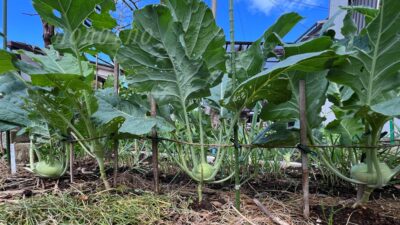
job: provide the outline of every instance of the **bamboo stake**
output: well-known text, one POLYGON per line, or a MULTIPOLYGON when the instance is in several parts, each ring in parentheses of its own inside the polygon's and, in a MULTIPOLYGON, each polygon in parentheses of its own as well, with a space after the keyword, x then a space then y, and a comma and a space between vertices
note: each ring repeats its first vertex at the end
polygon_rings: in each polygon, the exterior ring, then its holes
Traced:
MULTIPOLYGON (((115 188, 117 184, 118 166, 118 155, 119 141, 117 140, 115 140, 113 146, 113 154, 114 158, 113 165, 113 185, 115 188)), ((119 74, 120 70, 119 69, 119 65, 116 59, 114 61, 114 91, 117 96, 119 93, 119 74)))
POLYGON ((3 39, 3 49, 5 50, 7 49, 8 27, 7 28, 8 23, 7 18, 8 20, 8 14, 7 16, 8 11, 7 0, 3 0, 3 33, 2 31, 3 39))
MULTIPOLYGON (((235 123, 233 133, 234 131, 234 148, 235 170, 235 206, 238 211, 240 211, 240 170, 239 153, 238 132, 238 127, 237 122, 235 123)), ((235 44, 234 37, 234 2, 235 1, 231 0, 229 2, 229 7, 230 29, 230 35, 231 43, 230 47, 231 47, 230 51, 231 55, 231 67, 232 73, 233 87, 236 87, 236 64, 235 66, 236 58, 235 44)))
POLYGON ((217 8, 217 0, 212 0, 212 10, 214 17, 215 18, 216 18, 217 8))
MULTIPOLYGON (((299 96, 300 118, 300 142, 303 146, 307 146, 307 126, 306 103, 306 89, 305 80, 300 80, 299 83, 299 96)), ((304 217, 308 219, 309 217, 309 182, 308 159, 307 152, 301 151, 302 163, 302 179, 303 201, 303 213, 304 217)))

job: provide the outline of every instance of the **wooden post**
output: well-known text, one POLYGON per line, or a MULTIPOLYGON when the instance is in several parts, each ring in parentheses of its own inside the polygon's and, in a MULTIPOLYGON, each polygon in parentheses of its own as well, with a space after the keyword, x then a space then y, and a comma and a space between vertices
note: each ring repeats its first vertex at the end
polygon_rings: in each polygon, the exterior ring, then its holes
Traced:
MULTIPOLYGON (((113 165, 114 169, 113 174, 113 185, 115 188, 117 184, 118 166, 118 153, 119 143, 117 139, 115 141, 114 139, 113 149, 114 161, 113 165)), ((115 58, 114 63, 114 90, 115 94, 119 95, 119 65, 115 58)))
MULTIPOLYGON (((158 142, 157 138, 158 138, 157 130, 154 126, 154 128, 152 128, 152 157, 153 177, 153 190, 156 194, 160 193, 159 179, 159 170, 158 163, 159 165, 158 158, 159 153, 158 148, 158 142)), ((156 101, 155 100, 151 94, 150 93, 149 98, 151 110, 151 115, 152 117, 156 117, 157 111, 156 101)), ((163 0, 160 0, 160 4, 164 3, 163 0)))
POLYGON ((70 183, 72 184, 74 181, 73 177, 74 177, 73 169, 74 161, 74 145, 72 141, 70 144, 69 142, 70 154, 70 163, 69 167, 70 173, 70 183))
POLYGON ((3 132, 0 131, 0 151, 3 156, 5 153, 6 153, 4 148, 3 147, 3 132))
MULTIPOLYGON (((152 128, 152 164, 153 170, 154 188, 153 188, 155 193, 159 193, 160 192, 159 179, 159 170, 158 163, 159 165, 158 158, 159 153, 158 148, 158 142, 157 137, 158 139, 157 130, 154 126, 154 128, 152 128)), ((157 113, 156 100, 150 95, 151 115, 151 116, 155 118, 157 113)))
POLYGON ((16 174, 17 170, 16 159, 15 144, 14 143, 10 145, 9 153, 10 157, 10 167, 11 175, 12 175, 16 174))
MULTIPOLYGON (((301 145, 306 146, 307 146, 307 125, 306 102, 306 89, 305 80, 300 80, 299 83, 299 97, 300 119, 300 141, 301 145)), ((302 163, 302 179, 303 201, 303 214, 305 218, 309 218, 309 182, 308 159, 307 152, 301 151, 302 163)))
POLYGON ((10 131, 6 131, 6 142, 7 158, 8 164, 10 167, 11 170, 11 154, 10 156, 11 148, 11 133, 10 131))

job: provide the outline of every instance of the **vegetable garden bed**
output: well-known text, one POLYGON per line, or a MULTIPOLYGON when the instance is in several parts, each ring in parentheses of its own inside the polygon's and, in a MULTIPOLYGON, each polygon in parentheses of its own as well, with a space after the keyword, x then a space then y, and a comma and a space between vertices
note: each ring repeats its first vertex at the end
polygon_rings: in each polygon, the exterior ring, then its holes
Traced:
POLYGON ((400 13, 398 0, 381 0, 378 8, 354 7, 342 8, 345 15, 340 40, 330 28, 334 19, 327 21, 318 37, 300 43, 288 43, 283 39, 303 18, 297 13, 284 13, 250 47, 238 52, 235 48, 234 17, 234 0, 229 0, 230 30, 230 52, 226 48, 227 38, 205 2, 198 0, 167 0, 135 10, 129 26, 119 27, 113 13, 117 9, 113 0, 33 0, 33 5, 43 22, 57 30, 50 43, 39 52, 0 50, 0 131, 6 131, 8 169, 16 163, 12 160, 11 130, 29 136, 29 164, 16 175, 7 177, 5 166, 1 168, 0 223, 33 224, 44 223, 101 224, 269 224, 273 222, 281 224, 398 224, 399 200, 398 177, 400 173, 400 144, 396 137, 394 120, 400 116, 400 13), (97 68, 89 60, 104 54, 114 66, 114 73, 102 87, 98 86, 97 68), (355 12, 365 17, 365 27, 360 30, 352 19, 355 12), (335 119, 326 124, 322 109, 328 103, 335 119), (276 58, 276 64, 267 67, 266 59, 276 58), (383 128, 389 123, 391 131, 389 137, 383 128), (300 168, 286 168, 293 164, 300 168))
MULTIPOLYGON (((196 184, 186 175, 181 173, 177 176, 178 168, 170 168, 161 173, 161 195, 155 195, 152 191, 152 179, 151 174, 145 174, 120 168, 118 179, 119 186, 108 191, 103 190, 97 176, 98 170, 95 162, 76 162, 76 168, 82 168, 75 175, 75 183, 71 185, 68 176, 60 177, 57 189, 55 189, 56 181, 44 179, 42 185, 32 174, 21 170, 16 176, 5 176, 2 172, 0 191, 0 224, 111 224, 269 224, 274 224, 269 218, 265 216, 255 204, 252 199, 257 198, 276 216, 290 224, 376 224, 397 224, 400 219, 398 213, 400 209, 400 189, 394 185, 386 187, 382 190, 377 190, 371 195, 372 201, 368 206, 355 209, 351 207, 355 193, 354 188, 345 185, 330 187, 317 179, 312 179, 310 185, 310 197, 311 216, 309 220, 305 220, 302 216, 301 207, 301 174, 299 170, 288 170, 284 173, 276 174, 276 179, 269 176, 259 177, 243 185, 241 198, 242 210, 240 214, 233 208, 234 196, 232 189, 233 184, 215 185, 209 185, 204 190, 204 199, 201 205, 197 204, 196 184)), ((110 169, 108 174, 110 179, 112 174, 110 169)), ((2 161, 2 170, 6 169, 2 161)))

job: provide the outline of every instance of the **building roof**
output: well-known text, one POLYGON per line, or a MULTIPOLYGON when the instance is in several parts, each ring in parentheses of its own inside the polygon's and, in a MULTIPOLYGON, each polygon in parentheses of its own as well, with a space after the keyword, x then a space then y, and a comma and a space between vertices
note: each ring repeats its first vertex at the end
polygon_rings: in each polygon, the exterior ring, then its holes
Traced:
POLYGON ((327 21, 328 20, 321 20, 312 25, 308 30, 301 35, 299 37, 295 42, 297 43, 298 42, 306 41, 317 37, 320 36, 320 31, 322 30, 323 26, 327 21))

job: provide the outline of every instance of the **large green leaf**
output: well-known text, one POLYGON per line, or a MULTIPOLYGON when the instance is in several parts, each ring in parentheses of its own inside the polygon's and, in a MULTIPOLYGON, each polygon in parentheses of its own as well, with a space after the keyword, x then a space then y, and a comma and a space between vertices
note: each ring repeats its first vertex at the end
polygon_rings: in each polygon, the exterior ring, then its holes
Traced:
POLYGON ((322 51, 328 49, 332 45, 332 41, 330 37, 324 36, 322 37, 313 39, 303 42, 291 44, 286 44, 284 47, 284 55, 285 57, 289 57, 294 55, 308 53, 313 52, 317 52, 322 51))
MULTIPOLYGON (((244 51, 238 53, 238 55, 236 59, 236 76, 238 83, 240 83, 262 71, 265 64, 265 58, 263 52, 263 50, 260 45, 261 45, 261 40, 257 40, 259 41, 254 42, 249 48, 244 51)), ((230 69, 227 70, 230 72, 230 69)), ((230 61, 226 61, 229 62, 230 64, 230 61)))
POLYGON ((114 55, 119 46, 119 40, 112 32, 106 29, 113 28, 116 24, 115 20, 109 15, 109 11, 115 9, 114 4, 112 0, 33 0, 33 5, 35 9, 39 14, 43 20, 57 27, 61 28, 63 32, 56 35, 53 42, 55 48, 70 51, 75 54, 93 47, 110 55, 114 55), (84 25, 85 21, 92 25, 89 28, 84 25))
POLYGON ((207 99, 211 101, 212 106, 213 106, 218 110, 222 107, 221 102, 225 97, 225 96, 229 95, 229 91, 231 91, 231 86, 232 86, 231 82, 232 82, 228 75, 224 75, 220 83, 216 86, 210 89, 211 93, 211 94, 207 99))
MULTIPOLYGON (((67 31, 74 31, 78 30, 89 17, 97 13, 95 10, 96 6, 101 4, 105 2, 104 0, 34 0, 33 5, 35 9, 40 15, 42 18, 51 24, 63 29, 67 31)), ((107 19, 112 20, 112 18, 110 17, 107 19)))
MULTIPOLYGON (((66 53, 61 55, 60 53, 53 49, 48 49, 44 48, 43 51, 44 55, 39 54, 35 54, 31 52, 25 51, 21 51, 20 53, 25 55, 32 59, 36 63, 34 64, 28 63, 23 61, 19 61, 15 63, 20 71, 24 72, 31 75, 34 74, 73 74, 80 75, 79 63, 76 57, 70 54, 66 53)), ((86 62, 81 62, 82 70, 84 76, 88 76, 93 75, 93 67, 90 63, 86 62)))
POLYGON ((343 27, 341 28, 341 32, 344 37, 350 39, 354 38, 356 35, 358 30, 356 25, 353 19, 353 13, 350 9, 350 11, 348 11, 343 21, 343 27))
MULTIPOLYGON (((179 107, 186 107, 188 100, 199 97, 203 97, 211 95, 209 89, 216 79, 210 72, 216 68, 209 68, 211 62, 204 57, 215 51, 214 48, 218 48, 223 49, 220 42, 222 29, 216 28, 214 20, 209 9, 205 10, 205 4, 198 1, 183 1, 178 4, 172 6, 177 8, 173 10, 163 5, 149 5, 142 9, 135 12, 135 20, 133 26, 135 29, 119 33, 124 45, 118 52, 117 59, 123 67, 128 73, 127 79, 140 90, 145 91, 152 91, 152 95, 156 98, 158 104, 169 103, 179 107), (201 24, 196 24, 200 21, 191 21, 189 25, 187 21, 176 21, 187 16, 178 16, 186 10, 192 12, 192 16, 196 18, 201 14, 201 24), (197 33, 188 34, 186 32, 192 32, 194 28, 192 22, 201 27, 201 35, 197 34, 196 38, 191 36, 197 33), (192 2, 189 8, 184 8, 187 2, 192 2)), ((221 55, 222 59, 213 59, 218 61, 226 58, 221 55)), ((175 1, 168 1, 169 6, 175 1)))
POLYGON ((364 132, 365 128, 360 119, 356 118, 343 118, 345 119, 341 119, 335 120, 331 122, 326 126, 325 130, 331 133, 339 134, 340 136, 340 144, 345 145, 352 145, 354 142, 355 137, 361 137, 364 132))
POLYGON ((299 104, 299 80, 305 80, 306 84, 306 96, 307 124, 310 130, 311 129, 319 127, 323 120, 319 115, 326 100, 326 93, 328 86, 328 81, 325 77, 328 71, 321 71, 323 72, 311 73, 292 72, 287 75, 291 92, 291 99, 288 101, 280 104, 268 103, 263 109, 260 116, 263 120, 280 121, 289 121, 298 120, 300 115, 299 104))
POLYGON ((278 43, 276 41, 276 36, 280 38, 282 38, 287 35, 298 22, 304 18, 299 15, 299 14, 293 12, 291 13, 283 14, 283 15, 279 17, 277 21, 270 27, 265 31, 263 36, 264 40, 264 52, 265 56, 269 56, 271 51, 273 51, 278 43))
MULTIPOLYGON (((398 57, 400 54, 400 44, 398 32, 400 28, 400 11, 397 9, 398 1, 394 0, 383 0, 381 8, 377 17, 370 23, 366 29, 366 36, 369 46, 367 50, 358 49, 351 56, 346 64, 339 68, 331 70, 328 77, 331 81, 351 87, 357 95, 359 100, 359 110, 372 107, 372 111, 378 108, 373 105, 380 104, 384 104, 381 102, 389 101, 397 95, 390 94, 400 86, 400 61, 398 57)), ((379 110, 379 113, 390 115, 397 110, 392 109, 389 111, 379 110)), ((394 107, 400 107, 399 105, 394 107)))
POLYGON ((215 23, 213 14, 206 4, 204 2, 197 0, 166 0, 165 3, 170 10, 174 20, 179 22, 182 25, 184 42, 185 50, 187 56, 192 59, 203 59, 207 65, 209 71, 213 73, 213 77, 219 78, 225 70, 226 53, 224 48, 225 42, 225 36, 223 30, 215 23))
POLYGON ((18 127, 18 125, 10 124, 11 123, 6 123, 0 120, 0 131, 8 131, 14 129, 18 127))
POLYGON ((278 36, 282 37, 286 36, 299 21, 303 19, 298 13, 293 12, 284 14, 278 18, 278 20, 265 31, 264 36, 266 38, 272 34, 272 33, 276 33, 278 36))
MULTIPOLYGON (((69 135, 69 130, 72 129, 75 133, 77 129, 82 135, 89 135, 94 138, 95 134, 89 134, 94 127, 94 126, 90 121, 90 116, 98 110, 98 104, 96 98, 94 98, 93 91, 91 85, 91 76, 85 77, 76 74, 50 73, 39 74, 31 74, 32 85, 37 86, 29 90, 30 103, 33 111, 41 116, 52 129, 57 129, 64 135, 69 135)), ((42 72, 50 71, 50 68, 47 68, 45 63, 42 72)))
POLYGON ((55 89, 50 91, 44 90, 30 90, 29 93, 30 102, 33 110, 43 118, 50 127, 58 130, 64 135, 69 136, 68 130, 71 126, 72 120, 75 113, 75 106, 78 100, 65 94, 66 92, 55 89))
POLYGON ((276 122, 269 126, 257 135, 254 139, 252 143, 252 144, 261 145, 265 147, 272 147, 277 148, 281 147, 294 146, 299 142, 300 134, 298 129, 289 129, 288 127, 288 123, 276 122))
MULTIPOLYGON (((266 30, 262 37, 253 43, 250 47, 243 51, 240 51, 236 59, 236 76, 238 83, 240 83, 262 71, 264 69, 266 58, 274 55, 274 51, 277 45, 283 44, 281 39, 303 18, 296 13, 289 13, 283 15, 270 27, 266 30), (263 42, 263 45, 260 44, 263 42)), ((227 65, 229 73, 229 69, 232 67, 228 66, 227 65)), ((231 61, 227 61, 228 65, 231 61)))
POLYGON ((259 100, 265 99, 272 103, 276 104, 287 101, 291 98, 291 94, 288 88, 288 79, 282 75, 292 71, 298 71, 311 72, 320 71, 333 66, 342 61, 343 56, 338 55, 334 52, 330 50, 325 51, 301 54, 292 56, 278 63, 273 67, 258 74, 247 80, 237 87, 230 98, 227 106, 234 109, 240 109, 246 106, 248 106, 259 100))
POLYGON ((0 50, 0 75, 1 75, 7 72, 14 71, 15 69, 14 64, 13 66, 12 59, 14 58, 12 54, 7 52, 8 51, 0 50))
POLYGON ((122 100, 117 96, 114 93, 112 89, 104 89, 96 93, 96 97, 98 101, 99 105, 99 111, 93 115, 94 119, 102 124, 108 123, 114 119, 118 117, 125 119, 123 123, 119 130, 122 133, 126 133, 134 135, 140 135, 147 134, 151 132, 152 128, 157 127, 159 131, 172 131, 173 127, 160 117, 154 118, 146 116, 146 111, 138 105, 130 101, 122 100))
POLYGON ((354 93, 354 91, 350 88, 346 86, 336 84, 336 83, 331 82, 329 85, 328 91, 327 92, 327 96, 328 100, 336 106, 341 107, 345 106, 346 105, 346 101, 348 101, 353 97, 354 93))
POLYGON ((26 85, 20 80, 15 77, 20 75, 8 73, 0 77, 0 129, 2 131, 11 129, 17 126, 27 126, 30 122, 28 118, 28 113, 24 108, 24 100, 27 96, 26 91, 26 85))
POLYGON ((400 97, 397 97, 390 100, 382 102, 372 106, 372 110, 378 113, 389 116, 399 116, 400 114, 400 97))

